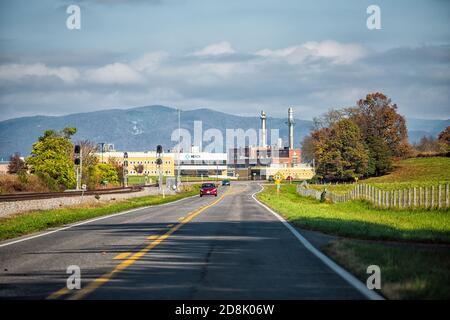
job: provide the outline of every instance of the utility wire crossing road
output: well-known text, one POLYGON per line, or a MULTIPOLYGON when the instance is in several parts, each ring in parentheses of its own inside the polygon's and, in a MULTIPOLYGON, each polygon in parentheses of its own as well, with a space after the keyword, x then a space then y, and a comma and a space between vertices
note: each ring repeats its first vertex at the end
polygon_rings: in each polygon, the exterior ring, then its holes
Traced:
POLYGON ((368 299, 381 298, 352 276, 337 266, 313 247, 291 226, 280 217, 256 201, 253 195, 262 188, 256 183, 238 182, 229 187, 221 187, 218 197, 194 197, 160 206, 149 207, 101 218, 63 228, 58 231, 7 242, 0 244, 0 298, 43 299, 368 299), (79 266, 81 273, 81 289, 69 290, 66 285, 68 266, 79 266))

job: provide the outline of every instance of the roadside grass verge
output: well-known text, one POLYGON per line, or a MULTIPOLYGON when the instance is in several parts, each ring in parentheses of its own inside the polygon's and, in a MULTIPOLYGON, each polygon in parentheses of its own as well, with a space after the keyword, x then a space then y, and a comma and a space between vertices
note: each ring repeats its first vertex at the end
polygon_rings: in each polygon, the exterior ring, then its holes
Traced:
POLYGON ((304 228, 347 237, 366 239, 405 241, 442 243, 450 243, 450 209, 434 210, 417 209, 409 210, 375 209, 370 203, 362 201, 353 201, 335 204, 329 203, 322 203, 312 198, 299 196, 296 192, 295 185, 282 185, 280 194, 277 196, 275 186, 266 186, 264 190, 257 195, 258 199, 278 212, 295 225, 304 228))
POLYGON ((381 294, 390 299, 450 299, 450 252, 448 247, 436 246, 420 246, 385 244, 373 242, 353 240, 337 240, 323 247, 323 251, 338 263, 344 267, 365 283, 369 276, 366 272, 368 265, 376 265, 380 267, 381 273, 381 294))
POLYGON ((93 204, 57 209, 37 211, 15 215, 10 217, 0 219, 0 240, 4 240, 9 239, 30 233, 44 230, 48 228, 55 227, 80 221, 141 207, 163 204, 181 199, 198 194, 198 186, 194 185, 187 190, 174 195, 166 195, 165 198, 159 195, 132 198, 115 202, 93 204))

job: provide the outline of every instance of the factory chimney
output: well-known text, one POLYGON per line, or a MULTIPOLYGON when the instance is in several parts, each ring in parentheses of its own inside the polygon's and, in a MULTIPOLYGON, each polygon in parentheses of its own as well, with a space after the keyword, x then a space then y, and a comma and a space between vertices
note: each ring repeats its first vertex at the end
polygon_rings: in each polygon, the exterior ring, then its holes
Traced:
POLYGON ((261 116, 260 114, 261 122, 261 141, 260 143, 262 147, 266 147, 267 143, 266 141, 267 137, 266 126, 266 115, 265 111, 261 111, 261 116))
POLYGON ((293 113, 293 109, 291 106, 288 110, 288 120, 289 136, 289 149, 294 149, 294 125, 295 123, 293 113))

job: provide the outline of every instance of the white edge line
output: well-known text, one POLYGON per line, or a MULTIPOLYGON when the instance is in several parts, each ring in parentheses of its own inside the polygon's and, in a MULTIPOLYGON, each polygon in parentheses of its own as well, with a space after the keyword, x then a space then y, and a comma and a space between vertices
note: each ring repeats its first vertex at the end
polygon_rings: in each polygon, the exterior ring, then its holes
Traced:
POLYGON ((302 244, 305 247, 325 264, 366 297, 371 300, 385 300, 383 297, 374 291, 370 290, 358 279, 350 273, 341 267, 317 249, 305 238, 288 222, 284 218, 267 206, 258 200, 255 195, 260 192, 265 188, 260 185, 261 188, 262 189, 252 194, 252 198, 259 204, 270 212, 290 230, 294 235, 302 244))
POLYGON ((197 195, 184 198, 172 202, 162 203, 164 204, 153 205, 142 207, 137 208, 121 212, 100 217, 83 221, 78 223, 73 224, 54 230, 42 233, 12 241, 0 244, 0 248, 26 241, 52 234, 58 232, 65 230, 82 225, 91 223, 97 221, 114 217, 126 214, 133 212, 150 208, 165 206, 177 203, 178 202, 186 200, 191 198, 198 197, 197 195))

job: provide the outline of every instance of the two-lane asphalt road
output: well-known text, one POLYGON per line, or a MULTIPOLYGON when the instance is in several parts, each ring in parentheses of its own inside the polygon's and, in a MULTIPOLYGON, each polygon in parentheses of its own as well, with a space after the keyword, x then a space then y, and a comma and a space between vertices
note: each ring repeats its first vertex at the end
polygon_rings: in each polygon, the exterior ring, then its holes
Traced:
POLYGON ((293 233, 270 212, 255 201, 251 195, 261 188, 257 183, 235 183, 231 187, 221 187, 218 197, 195 197, 157 207, 144 208, 79 224, 59 231, 32 238, 26 237, 20 242, 0 243, 0 298, 51 299, 365 299, 364 295, 343 279, 313 254, 295 237, 293 233), (81 271, 81 290, 70 290, 66 289, 67 268, 72 265, 79 266, 81 271))

